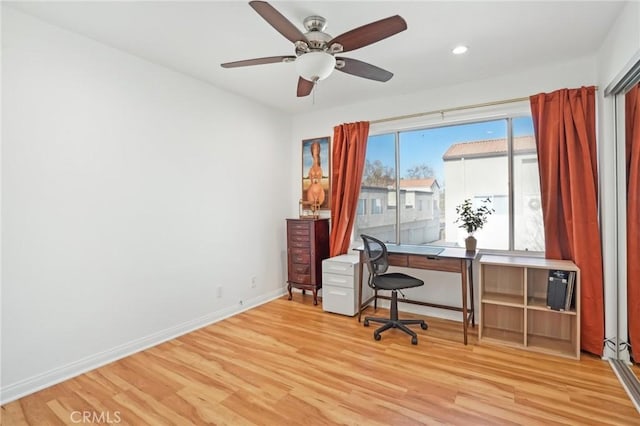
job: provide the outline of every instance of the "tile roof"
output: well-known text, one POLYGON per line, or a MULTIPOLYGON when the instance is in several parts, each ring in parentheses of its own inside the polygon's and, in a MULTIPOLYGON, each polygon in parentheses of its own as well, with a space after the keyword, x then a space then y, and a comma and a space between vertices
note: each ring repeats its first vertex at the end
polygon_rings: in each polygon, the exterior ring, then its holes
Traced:
MULTIPOLYGON (((433 193, 434 183, 439 190, 440 186, 436 178, 424 178, 422 179, 400 179, 400 189, 407 191, 417 191, 433 193)), ((362 188, 391 190, 395 189, 393 184, 388 186, 367 185, 363 185, 362 188)))
MULTIPOLYGON (((443 154, 443 161, 463 158, 484 157, 488 157, 506 155, 507 151, 507 138, 495 139, 474 141, 458 143, 451 145, 448 150, 443 154)), ((514 153, 532 153, 536 152, 535 140, 533 136, 520 136, 514 138, 514 153)))
POLYGON ((428 187, 431 188, 433 184, 437 182, 435 178, 426 178, 422 179, 400 179, 400 188, 428 187))

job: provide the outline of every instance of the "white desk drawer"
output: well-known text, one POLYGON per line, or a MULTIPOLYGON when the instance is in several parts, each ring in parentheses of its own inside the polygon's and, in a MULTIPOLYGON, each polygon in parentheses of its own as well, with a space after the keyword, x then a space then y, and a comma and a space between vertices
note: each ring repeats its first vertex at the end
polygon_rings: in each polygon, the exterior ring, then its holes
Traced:
POLYGON ((359 256, 351 254, 349 255, 342 255, 327 259, 323 260, 322 264, 322 268, 323 272, 334 274, 347 275, 352 276, 356 273, 359 261, 359 256))
POLYGON ((322 296, 323 304, 323 310, 334 313, 352 316, 357 313, 357 298, 358 292, 357 288, 359 275, 358 272, 359 256, 354 254, 346 254, 324 260, 322 264, 323 282, 322 296))
POLYGON ((349 288, 353 290, 355 287, 356 283, 353 275, 340 275, 333 273, 329 273, 325 270, 323 270, 323 286, 325 285, 341 287, 349 288))
POLYGON ((353 288, 338 287, 323 285, 323 299, 322 297, 324 311, 345 315, 352 316, 357 313, 357 300, 356 300, 353 288))
POLYGON ((328 261, 323 261, 323 271, 328 273, 346 275, 353 276, 354 266, 353 264, 332 261, 326 262, 328 261))

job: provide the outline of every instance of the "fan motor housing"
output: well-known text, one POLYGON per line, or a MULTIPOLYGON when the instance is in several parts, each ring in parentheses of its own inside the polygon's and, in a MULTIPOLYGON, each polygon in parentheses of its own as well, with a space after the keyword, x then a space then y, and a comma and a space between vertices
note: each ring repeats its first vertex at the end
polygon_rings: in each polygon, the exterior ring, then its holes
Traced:
POLYGON ((314 31, 318 31, 323 32, 326 28, 327 24, 327 20, 323 17, 314 15, 315 16, 310 16, 304 19, 303 24, 305 28, 308 32, 314 31))
POLYGON ((329 50, 332 54, 342 50, 339 48, 334 49, 332 45, 331 49, 327 43, 334 38, 323 30, 327 27, 327 20, 323 17, 314 15, 304 19, 303 24, 307 31, 304 35, 308 41, 299 41, 295 43, 297 56, 313 51, 325 51, 329 50))

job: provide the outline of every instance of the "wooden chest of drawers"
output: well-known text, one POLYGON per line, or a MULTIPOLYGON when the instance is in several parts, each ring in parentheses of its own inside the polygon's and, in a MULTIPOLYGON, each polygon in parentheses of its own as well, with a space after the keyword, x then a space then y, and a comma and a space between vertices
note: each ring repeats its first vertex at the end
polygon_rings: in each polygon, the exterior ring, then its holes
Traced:
POLYGON ((311 290, 313 294, 314 305, 317 305, 317 292, 322 286, 322 260, 329 257, 329 219, 287 219, 287 252, 288 286, 289 300, 292 300, 292 288, 302 289, 303 293, 307 290, 311 290))

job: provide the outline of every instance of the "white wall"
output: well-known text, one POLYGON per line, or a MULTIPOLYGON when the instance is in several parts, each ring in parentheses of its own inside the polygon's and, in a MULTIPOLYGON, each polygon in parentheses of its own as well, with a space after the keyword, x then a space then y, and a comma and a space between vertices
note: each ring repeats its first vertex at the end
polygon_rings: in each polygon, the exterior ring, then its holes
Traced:
POLYGON ((285 219, 293 202, 286 190, 292 180, 291 164, 300 164, 299 156, 293 157, 286 141, 291 139, 291 118, 180 74, 39 21, 5 6, 2 18, 2 107, 2 392, 4 402, 265 301, 284 293, 285 219), (250 288, 251 276, 257 277, 257 288, 250 288))
POLYGON ((598 80, 604 84, 609 84, 623 69, 627 65, 634 55, 640 48, 640 2, 632 1, 627 3, 614 23, 602 44, 598 52, 597 58, 598 70, 598 80))
MULTIPOLYGON (((605 298, 605 333, 607 339, 615 340, 619 335, 621 340, 626 342, 626 288, 624 284, 625 264, 620 259, 625 249, 625 241, 617 241, 617 214, 616 193, 620 187, 616 181, 616 157, 615 134, 616 117, 614 107, 614 96, 604 97, 604 89, 623 73, 627 71, 633 58, 638 58, 640 54, 640 2, 629 2, 622 11, 612 27, 599 50, 597 57, 598 71, 598 83, 601 89, 598 93, 598 125, 601 223, 603 239, 603 251, 605 298), (620 314, 617 308, 619 296, 620 298, 620 314), (617 276, 620 267, 621 276, 617 276), (621 253, 617 252, 620 245, 621 253)), ((628 358, 628 352, 616 354, 610 346, 605 349, 605 356, 615 358, 619 357, 628 358)), ((625 220, 620 220, 623 227, 625 220)))
MULTIPOLYGON (((342 107, 315 111, 294 116, 291 149, 292 158, 300 158, 301 153, 300 148, 300 140, 321 135, 333 135, 333 126, 343 123, 364 120, 371 120, 502 100, 525 97, 542 92, 547 92, 566 87, 570 88, 597 84, 595 57, 586 57, 580 59, 535 68, 523 73, 513 74, 452 86, 439 88, 375 101, 347 103, 342 107)), ((407 270, 406 272, 422 277, 428 284, 423 287, 409 291, 413 296, 427 300, 460 306, 460 290, 459 275, 450 273, 407 270)), ((442 120, 439 115, 411 121, 386 123, 372 126, 370 133, 377 133, 383 128, 392 128, 399 126, 415 127, 419 122, 431 124, 439 122, 445 123, 467 119, 478 112, 454 113, 442 120)), ((453 319, 461 321, 461 314, 451 311, 436 310, 404 304, 399 309, 453 319)), ((293 183, 290 187, 292 200, 299 198, 299 186, 293 183)), ((476 269, 475 274, 475 294, 476 308, 478 303, 478 282, 476 269)), ((293 173, 300 174, 298 163, 293 162, 293 173)), ((373 91, 377 83, 371 82, 373 91)), ((503 111, 504 107, 498 107, 498 112, 503 111)), ((521 108, 521 103, 514 107, 521 108)))

